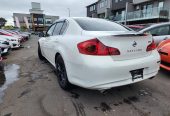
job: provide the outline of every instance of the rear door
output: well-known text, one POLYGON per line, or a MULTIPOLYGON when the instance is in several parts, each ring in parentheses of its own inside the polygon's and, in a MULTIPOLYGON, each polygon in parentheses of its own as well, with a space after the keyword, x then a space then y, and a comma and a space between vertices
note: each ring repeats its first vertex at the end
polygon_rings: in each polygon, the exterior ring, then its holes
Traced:
POLYGON ((55 49, 59 43, 59 40, 62 39, 64 31, 65 31, 66 23, 65 21, 59 21, 61 22, 57 22, 53 32, 52 36, 50 37, 48 43, 49 41, 48 48, 48 53, 50 57, 49 60, 52 62, 50 63, 55 63, 54 60, 55 62, 55 57, 56 49, 55 49))

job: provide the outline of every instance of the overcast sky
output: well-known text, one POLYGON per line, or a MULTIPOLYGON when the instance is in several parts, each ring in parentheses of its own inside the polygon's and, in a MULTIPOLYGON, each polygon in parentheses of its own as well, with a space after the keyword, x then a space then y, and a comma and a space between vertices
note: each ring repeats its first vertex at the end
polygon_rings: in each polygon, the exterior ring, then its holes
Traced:
POLYGON ((29 13, 29 9, 31 9, 31 2, 37 2, 41 3, 41 7, 43 11, 44 9, 44 14, 50 15, 54 15, 62 17, 68 16, 68 9, 66 8, 70 8, 71 12, 71 16, 77 17, 86 16, 86 6, 92 3, 98 1, 96 0, 0 0, 0 17, 3 17, 7 19, 8 20, 8 24, 12 24, 13 26, 13 19, 12 17, 13 13, 29 13))

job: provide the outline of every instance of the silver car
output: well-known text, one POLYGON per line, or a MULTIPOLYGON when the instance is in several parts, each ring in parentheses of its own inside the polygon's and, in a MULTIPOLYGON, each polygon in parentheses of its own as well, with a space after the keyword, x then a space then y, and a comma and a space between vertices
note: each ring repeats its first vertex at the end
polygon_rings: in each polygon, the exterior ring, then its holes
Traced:
POLYGON ((149 26, 139 31, 139 32, 144 33, 149 33, 153 35, 154 40, 157 45, 162 41, 168 39, 170 39, 170 22, 166 22, 168 23, 164 23, 154 24, 149 26))

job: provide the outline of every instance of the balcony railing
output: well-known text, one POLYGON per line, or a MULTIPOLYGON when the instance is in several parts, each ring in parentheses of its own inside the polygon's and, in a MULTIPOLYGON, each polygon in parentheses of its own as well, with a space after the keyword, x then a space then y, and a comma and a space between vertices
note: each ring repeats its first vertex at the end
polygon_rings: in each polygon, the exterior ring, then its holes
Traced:
MULTIPOLYGON (((167 9, 155 7, 154 8, 150 8, 145 10, 140 10, 132 12, 128 12, 127 15, 127 21, 131 21, 142 20, 146 19, 161 18, 168 19, 169 17, 169 11, 170 9, 167 9)), ((120 14, 114 17, 115 22, 116 21, 120 21, 120 22, 125 20, 125 16, 121 14, 120 14)))
POLYGON ((147 2, 152 0, 133 0, 133 3, 136 4, 147 2))

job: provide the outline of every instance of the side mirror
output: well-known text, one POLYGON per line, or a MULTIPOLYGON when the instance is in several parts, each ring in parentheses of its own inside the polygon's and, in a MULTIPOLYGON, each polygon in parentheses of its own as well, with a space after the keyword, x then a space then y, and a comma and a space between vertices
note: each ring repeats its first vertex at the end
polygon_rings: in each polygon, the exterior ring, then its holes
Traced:
POLYGON ((39 37, 46 37, 47 36, 46 32, 42 31, 44 32, 40 32, 39 35, 39 37))

